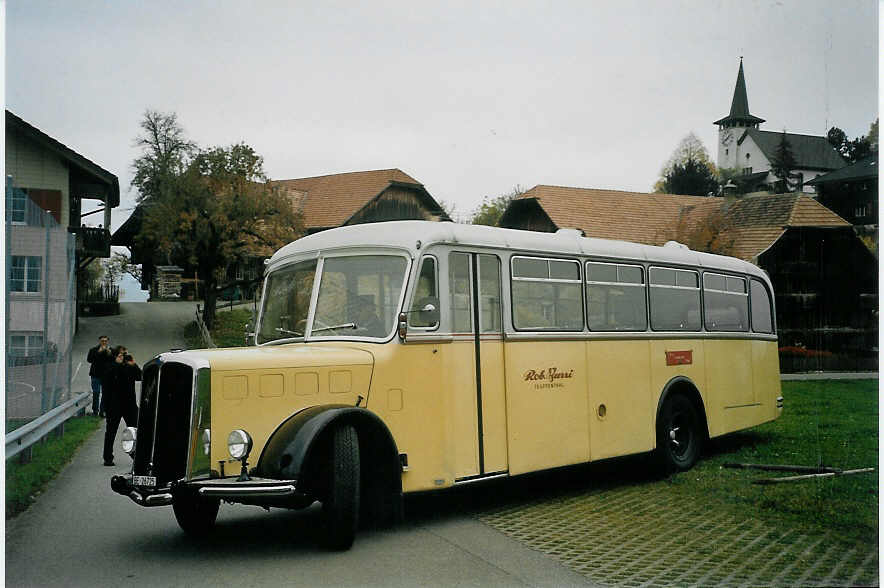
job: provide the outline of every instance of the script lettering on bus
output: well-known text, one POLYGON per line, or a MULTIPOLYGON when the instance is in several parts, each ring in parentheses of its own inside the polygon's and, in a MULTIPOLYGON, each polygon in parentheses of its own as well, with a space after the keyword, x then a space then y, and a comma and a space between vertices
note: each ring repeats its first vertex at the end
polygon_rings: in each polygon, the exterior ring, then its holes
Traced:
POLYGON ((574 369, 564 370, 557 367, 551 367, 544 369, 530 369, 524 373, 524 381, 529 382, 534 382, 534 389, 563 387, 563 383, 558 381, 560 380, 573 378, 574 374, 574 369))

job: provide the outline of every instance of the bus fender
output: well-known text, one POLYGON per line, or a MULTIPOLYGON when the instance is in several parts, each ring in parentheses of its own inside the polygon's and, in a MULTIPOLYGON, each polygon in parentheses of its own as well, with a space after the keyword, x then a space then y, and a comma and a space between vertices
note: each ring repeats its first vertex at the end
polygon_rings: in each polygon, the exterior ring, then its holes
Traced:
POLYGON ((694 405, 698 412, 703 422, 704 432, 707 439, 709 438, 708 423, 706 415, 705 405, 697 387, 690 378, 683 376, 676 376, 666 383, 659 398, 655 416, 655 430, 665 401, 671 394, 678 393, 685 395, 694 405))
MULTIPOLYGON (((347 405, 321 405, 304 409, 292 415, 276 428, 265 445, 254 471, 256 476, 273 479, 296 480, 298 489, 310 495, 316 495, 317 480, 312 479, 322 464, 317 463, 323 454, 323 446, 336 425, 340 423, 350 424, 355 428, 359 439, 362 469, 362 493, 365 498, 388 496, 387 504, 400 504, 402 495, 401 468, 397 446, 386 424, 374 413, 366 409, 347 405)), ((401 517, 401 508, 395 508, 392 514, 396 520, 401 517)))

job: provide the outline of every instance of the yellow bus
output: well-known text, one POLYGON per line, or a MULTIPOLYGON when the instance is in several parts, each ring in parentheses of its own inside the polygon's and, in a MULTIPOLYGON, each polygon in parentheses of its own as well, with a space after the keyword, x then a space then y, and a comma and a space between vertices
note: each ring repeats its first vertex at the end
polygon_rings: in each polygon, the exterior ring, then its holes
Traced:
POLYGON ((695 463, 705 440, 776 419, 782 410, 773 291, 764 271, 740 259, 696 252, 674 242, 661 247, 583 237, 573 229, 551 234, 449 223, 398 221, 337 228, 302 238, 281 248, 267 262, 260 310, 250 347, 163 353, 145 365, 138 428, 124 431, 123 446, 133 459, 132 473, 112 478, 112 488, 143 506, 171 505, 182 529, 197 536, 211 530, 221 501, 291 509, 321 502, 329 547, 349 548, 360 522, 390 522, 401 516, 402 493, 426 491, 655 450, 666 468, 685 471, 695 463))

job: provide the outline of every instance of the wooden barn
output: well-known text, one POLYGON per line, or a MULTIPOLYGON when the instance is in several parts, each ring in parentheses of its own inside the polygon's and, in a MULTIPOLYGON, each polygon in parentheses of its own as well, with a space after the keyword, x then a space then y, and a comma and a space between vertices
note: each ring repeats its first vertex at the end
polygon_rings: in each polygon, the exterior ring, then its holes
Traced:
POLYGON ((393 220, 451 220, 422 184, 409 175, 398 169, 362 171, 321 176, 272 181, 273 185, 281 188, 286 192, 301 215, 307 234, 341 226, 393 220))
POLYGON ((692 248, 710 250, 752 261, 769 273, 775 290, 783 372, 823 369, 877 370, 877 259, 857 236, 852 225, 805 194, 757 194, 734 199, 543 186, 536 186, 511 203, 500 220, 503 227, 552 232, 561 228, 576 228, 588 236, 660 245, 671 239, 686 241, 692 248))

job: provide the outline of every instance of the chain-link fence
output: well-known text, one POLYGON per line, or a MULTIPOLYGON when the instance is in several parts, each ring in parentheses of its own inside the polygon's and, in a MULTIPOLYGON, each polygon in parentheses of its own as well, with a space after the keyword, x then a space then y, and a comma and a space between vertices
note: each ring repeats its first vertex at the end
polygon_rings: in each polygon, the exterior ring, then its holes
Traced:
POLYGON ((76 237, 57 222, 53 215, 34 203, 25 190, 13 187, 11 175, 6 184, 6 349, 6 423, 8 432, 46 413, 69 399, 71 395, 72 361, 72 347, 75 324, 76 264, 76 237))

